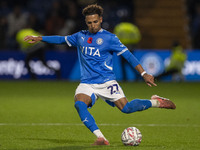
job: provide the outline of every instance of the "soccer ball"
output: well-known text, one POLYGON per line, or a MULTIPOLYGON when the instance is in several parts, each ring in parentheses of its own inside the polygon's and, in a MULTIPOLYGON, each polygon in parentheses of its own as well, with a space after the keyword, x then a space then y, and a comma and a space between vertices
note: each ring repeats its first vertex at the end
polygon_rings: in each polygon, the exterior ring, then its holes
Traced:
POLYGON ((142 137, 142 135, 140 131, 135 127, 130 127, 126 128, 122 133, 121 138, 123 144, 127 146, 127 145, 130 146, 137 146, 141 143, 142 137))

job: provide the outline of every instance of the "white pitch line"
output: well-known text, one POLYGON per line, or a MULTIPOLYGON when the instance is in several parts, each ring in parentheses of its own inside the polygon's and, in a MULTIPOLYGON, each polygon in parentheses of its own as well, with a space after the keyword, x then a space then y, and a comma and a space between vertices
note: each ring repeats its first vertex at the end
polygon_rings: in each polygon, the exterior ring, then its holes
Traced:
MULTIPOLYGON (((100 123, 102 124, 98 124, 98 126, 140 126, 157 127, 198 127, 196 128, 200 127, 200 125, 198 124, 191 124, 193 125, 187 124, 118 124, 100 123)), ((0 123, 0 126, 84 126, 83 124, 79 123, 0 123)))

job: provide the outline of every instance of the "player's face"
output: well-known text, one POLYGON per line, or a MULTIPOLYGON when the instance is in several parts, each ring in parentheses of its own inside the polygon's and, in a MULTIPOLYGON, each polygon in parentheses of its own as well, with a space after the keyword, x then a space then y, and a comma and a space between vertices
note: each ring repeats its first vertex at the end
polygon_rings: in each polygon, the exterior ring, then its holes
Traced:
POLYGON ((95 15, 87 15, 85 19, 85 21, 88 27, 89 32, 91 33, 95 33, 99 31, 101 29, 102 17, 101 17, 97 14, 93 14, 95 15))

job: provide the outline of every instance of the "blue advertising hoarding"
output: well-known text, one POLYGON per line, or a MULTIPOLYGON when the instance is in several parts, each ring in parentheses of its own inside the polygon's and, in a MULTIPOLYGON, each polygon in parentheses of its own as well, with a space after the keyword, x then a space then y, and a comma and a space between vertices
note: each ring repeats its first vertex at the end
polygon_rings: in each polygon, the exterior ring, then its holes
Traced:
MULTIPOLYGON (((57 70, 59 69, 61 73, 61 79, 65 79, 74 81, 78 81, 80 76, 80 69, 78 61, 77 54, 76 50, 72 51, 68 51, 64 52, 56 51, 47 51, 45 56, 48 66, 57 70)), ((21 52, 15 51, 0 51, 0 79, 29 79, 30 76, 24 62, 25 58, 25 54, 21 52)), ((172 51, 166 50, 137 50, 133 52, 147 72, 155 76, 163 72, 165 67, 169 62, 169 58, 172 51)), ((183 69, 182 68, 182 72, 185 78, 185 81, 200 81, 200 51, 187 51, 187 60, 183 69)), ((31 70, 36 74, 38 79, 56 79, 56 75, 54 71, 44 66, 40 60, 35 59, 30 62, 31 70)), ((122 69, 121 58, 115 55, 113 59, 114 67, 114 71, 118 80, 122 80, 123 76, 122 69)), ((134 81, 136 78, 136 74, 128 65, 125 66, 126 76, 129 81, 134 81)))

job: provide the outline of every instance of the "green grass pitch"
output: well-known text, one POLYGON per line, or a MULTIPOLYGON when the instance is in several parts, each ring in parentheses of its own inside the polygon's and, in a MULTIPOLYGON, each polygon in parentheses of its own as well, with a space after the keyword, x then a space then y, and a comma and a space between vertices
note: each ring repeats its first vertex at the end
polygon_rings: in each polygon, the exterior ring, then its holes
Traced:
POLYGON ((59 81, 0 81, 0 150, 81 150, 106 149, 127 150, 131 149, 144 150, 200 150, 200 83, 170 83, 160 82, 157 87, 148 87, 145 83, 141 82, 120 83, 126 96, 129 100, 136 98, 148 99, 154 94, 169 98, 175 102, 177 106, 177 110, 171 110, 151 108, 145 111, 128 114, 123 114, 116 108, 111 107, 100 99, 96 103, 90 111, 94 117, 101 130, 110 142, 110 146, 90 146, 96 138, 85 126, 83 126, 74 107, 74 93, 76 88, 79 83, 75 82, 59 81), (134 126, 140 129, 143 136, 141 144, 138 147, 124 146, 121 141, 121 134, 123 130, 130 126, 134 126))

